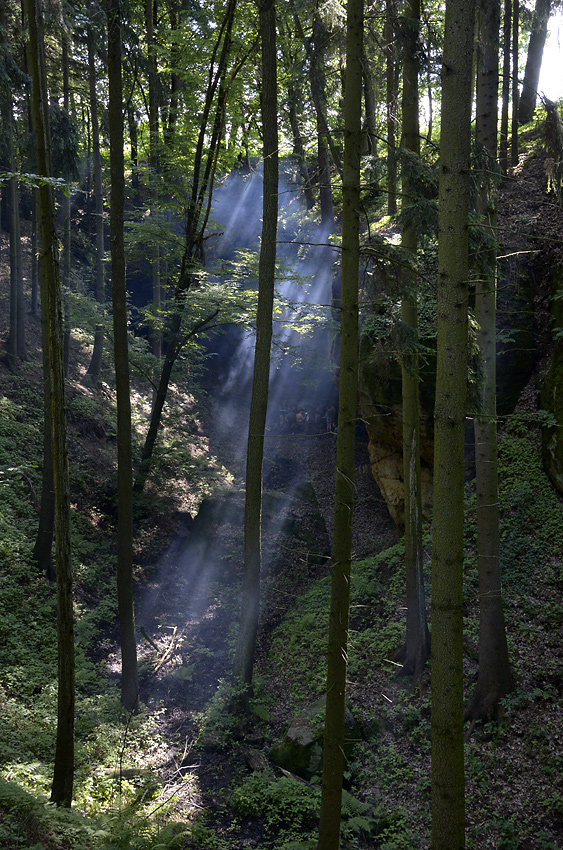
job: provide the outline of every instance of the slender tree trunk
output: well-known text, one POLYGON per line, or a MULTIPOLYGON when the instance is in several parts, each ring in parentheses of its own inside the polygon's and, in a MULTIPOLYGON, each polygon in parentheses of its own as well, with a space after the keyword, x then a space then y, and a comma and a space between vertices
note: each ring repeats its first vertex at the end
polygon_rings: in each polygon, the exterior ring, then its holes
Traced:
POLYGON ((429 145, 432 141, 433 127, 433 118, 434 112, 433 105, 432 82, 431 76, 432 72, 432 63, 430 53, 429 53, 426 70, 427 84, 428 108, 428 124, 426 140, 429 145))
POLYGON ((38 213, 37 190, 32 188, 31 193, 31 214, 32 218, 31 241, 31 314, 33 318, 37 318, 39 314, 39 287, 38 264, 37 258, 38 254, 38 213))
POLYGON ((330 164, 329 141, 326 117, 326 94, 325 61, 326 30, 319 16, 318 8, 316 8, 313 17, 312 51, 310 57, 310 76, 311 92, 316 114, 318 171, 321 215, 321 226, 327 228, 330 232, 334 226, 334 214, 330 164))
POLYGON ((511 155, 510 159, 512 168, 516 167, 518 163, 518 122, 519 100, 519 83, 518 79, 519 59, 519 9, 520 0, 513 0, 512 41, 512 108, 511 131, 511 155))
POLYGON ((345 714, 352 543, 352 522, 354 499, 355 433, 357 414, 358 354, 358 320, 360 173, 363 32, 363 0, 347 0, 346 72, 344 121, 345 143, 343 182, 342 239, 342 283, 339 394, 334 529, 332 559, 331 602, 327 661, 326 714, 324 737, 322 788, 318 850, 338 850, 340 843, 341 800, 344 759, 344 718, 345 714))
MULTIPOLYGON (((25 326, 22 320, 20 301, 20 292, 23 297, 23 285, 19 225, 19 194, 17 177, 12 177, 7 184, 7 197, 9 232, 10 270, 10 298, 9 331, 6 360, 11 371, 16 371, 21 351, 25 357, 25 336, 20 342, 19 333, 25 334, 25 326)), ((3 126, 7 169, 12 172, 16 171, 14 147, 14 136, 13 99, 11 87, 8 81, 0 95, 0 114, 3 126)), ((4 7, 0 12, 0 47, 7 49, 5 33, 5 11, 4 7)))
POLYGON ((537 97, 537 92, 544 48, 547 35, 547 29, 551 8, 552 0, 536 0, 532 22, 532 26, 522 89, 518 109, 518 124, 523 125, 528 123, 532 120, 535 109, 537 97))
MULTIPOLYGON (((44 415, 42 484, 38 530, 32 556, 49 581, 56 581, 56 572, 52 558, 52 547, 54 532, 54 500, 53 467, 51 444, 51 394, 49 376, 47 311, 46 299, 41 297, 41 322, 43 385, 44 396, 43 403, 44 415)), ((41 272, 42 280, 45 275, 41 272)))
MULTIPOLYGON (((10 231, 10 327, 7 348, 7 363, 12 372, 16 372, 18 359, 18 324, 17 320, 18 302, 18 278, 19 274, 17 245, 18 231, 16 220, 18 216, 18 204, 17 177, 12 177, 8 182, 8 204, 10 231)), ((11 115, 8 122, 11 127, 11 115)), ((10 163, 13 171, 13 162, 10 163)))
MULTIPOLYGON (((149 157, 150 171, 149 178, 151 203, 151 217, 152 221, 158 221, 158 186, 159 154, 158 156, 159 130, 157 92, 157 73, 156 50, 153 5, 153 0, 145 0, 145 20, 147 37, 148 61, 149 117, 150 153, 149 157)), ((151 330, 151 346, 153 354, 160 360, 162 353, 162 335, 159 329, 162 308, 160 270, 160 252, 157 238, 153 236, 151 247, 153 309, 155 314, 155 324, 151 330)))
MULTIPOLYGON (((62 193, 61 204, 63 223, 63 252, 62 277, 64 312, 64 361, 65 375, 68 375, 70 355, 71 321, 68 293, 71 283, 70 273, 71 269, 71 200, 70 193, 62 193)), ((65 112, 70 113, 69 61, 68 54, 68 40, 65 33, 62 37, 63 98, 65 112)))
POLYGON ((503 65, 502 88, 501 113, 500 141, 499 150, 499 159, 501 170, 505 176, 508 172, 508 137, 509 115, 510 89, 511 51, 512 2, 512 0, 504 0, 503 29, 503 65))
POLYGON ((314 205, 314 199, 310 179, 309 171, 307 167, 305 149, 299 122, 298 107, 299 97, 292 83, 288 83, 288 107, 290 126, 292 131, 293 141, 293 155, 298 164, 307 210, 311 210, 314 205))
POLYGON ((140 191, 139 174, 138 145, 137 119, 133 105, 130 101, 127 106, 127 116, 130 146, 131 160, 131 185, 135 199, 137 199, 140 191))
POLYGON ((15 201, 15 227, 16 243, 15 247, 16 259, 16 310, 17 356, 20 361, 27 360, 26 334, 25 331, 25 317, 26 313, 25 306, 22 250, 22 246, 20 226, 19 195, 16 183, 15 201))
POLYGON ((185 299, 194 279, 192 269, 198 262, 197 258, 207 220, 207 214, 203 213, 204 203, 208 202, 212 193, 214 172, 221 141, 227 92, 226 77, 232 41, 232 30, 236 8, 236 0, 229 0, 218 34, 215 49, 216 58, 209 77, 194 159, 191 200, 188 207, 184 253, 175 295, 175 302, 167 335, 167 346, 157 391, 151 413, 151 418, 133 491, 142 492, 147 479, 173 366, 185 342, 209 326, 219 311, 214 311, 182 335, 181 330, 185 299), (211 131, 209 127, 211 111, 214 102, 216 103, 215 115, 211 131), (204 155, 204 142, 208 142, 208 154, 204 155))
POLYGON ((387 132, 387 171, 388 193, 387 211, 388 215, 395 215, 397 211, 397 161, 396 138, 397 114, 397 80, 395 50, 395 5, 394 0, 386 0, 384 36, 386 63, 386 110, 387 132))
MULTIPOLYGON (((168 108, 168 120, 166 128, 164 128, 165 142, 170 147, 174 140, 176 130, 178 115, 178 95, 180 87, 180 78, 178 72, 179 53, 177 39, 173 38, 170 49, 170 88, 168 108)), ((176 34, 179 29, 179 7, 178 0, 168 0, 168 9, 171 31, 176 34)))
MULTIPOLYGON (((405 271, 401 311, 401 319, 411 338, 407 344, 412 347, 403 353, 402 368, 403 453, 405 507, 405 556, 407 619, 406 642, 402 656, 404 673, 419 680, 431 647, 427 624, 423 573, 422 508, 420 454, 419 370, 417 347, 418 339, 417 277, 415 272, 405 271)), ((417 54, 420 23, 420 0, 410 0, 405 10, 405 41, 403 47, 403 88, 402 111, 403 147, 416 156, 420 156, 419 107, 418 88, 418 61, 417 54)), ((412 221, 402 225, 402 247, 411 254, 416 264, 418 236, 416 223, 412 221)), ((403 204, 416 203, 415 189, 409 176, 410 170, 407 166, 402 177, 403 204)))
MULTIPOLYGON (((56 572, 52 557, 52 547, 54 532, 54 500, 53 467, 51 444, 51 393, 49 375, 47 302, 43 292, 40 303, 43 381, 43 410, 44 414, 43 431, 43 456, 42 483, 38 529, 32 556, 49 581, 56 581, 56 572)), ((39 190, 33 189, 33 213, 36 233, 35 244, 37 282, 44 280, 44 272, 42 268, 44 255, 42 250, 37 253, 38 243, 42 240, 38 225, 39 203, 39 190)))
MULTIPOLYGON (((55 510, 55 529, 57 573, 58 631, 58 714, 54 774, 50 800, 58 805, 70 806, 72 801, 74 762, 74 650, 70 508, 63 355, 63 331, 54 192, 50 185, 39 188, 39 207, 42 235, 43 300, 45 300, 48 326, 48 356, 51 397, 51 437, 55 510)), ((38 0, 24 0, 24 8, 29 25, 28 58, 32 79, 33 120, 36 139, 38 172, 41 176, 53 177, 43 38, 43 25, 38 0)))
POLYGON ((131 413, 127 326, 126 273, 124 239, 125 180, 124 175, 121 48, 121 30, 122 22, 119 0, 106 0, 108 27, 109 130, 110 138, 111 201, 110 210, 110 232, 114 344, 117 406, 118 494, 118 551, 117 584, 122 658, 122 674, 121 697, 123 705, 129 710, 137 711, 139 702, 139 690, 132 575, 133 543, 131 413))
POLYGON ((472 68, 475 0, 447 0, 443 51, 439 209, 437 375, 436 382, 433 540, 432 567, 432 850, 462 850, 465 845, 464 762, 463 722, 463 575, 464 455, 468 345, 467 330, 468 296, 468 228, 472 68))
MULTIPOLYGON (((94 191, 96 248, 95 255, 96 299, 102 310, 105 303, 104 258, 103 190, 102 185, 102 173, 100 147, 96 70, 95 61, 95 31, 93 21, 88 24, 88 70, 90 105, 92 133, 92 152, 94 179, 94 191)), ((101 372, 103 352, 104 334, 103 326, 99 323, 95 330, 93 353, 88 369, 88 373, 95 381, 99 379, 101 372)))
POLYGON ((278 136, 276 34, 275 2, 260 5, 260 27, 262 50, 262 86, 261 99, 264 171, 262 234, 259 268, 259 286, 256 325, 255 356, 247 451, 244 539, 244 573, 240 624, 234 663, 234 677, 250 687, 252 680, 256 638, 259 620, 261 552, 262 466, 268 396, 277 238, 278 200, 278 136))
POLYGON ((367 154, 373 156, 377 156, 377 100, 375 83, 370 61, 364 46, 364 53, 362 61, 364 82, 365 121, 366 143, 365 149, 367 154))
MULTIPOLYGON (((479 412, 474 419, 477 510, 477 528, 480 608, 479 671, 477 685, 465 713, 466 720, 493 719, 497 717, 499 702, 513 687, 506 637, 502 599, 500 563, 496 396, 496 251, 493 246, 487 253, 486 267, 479 275, 475 290, 475 313, 478 324, 477 339, 482 369, 479 412)), ((476 108, 476 141, 482 145, 484 160, 481 172, 478 203, 481 220, 494 244, 496 237, 496 212, 498 192, 494 179, 496 167, 498 99, 498 37, 500 21, 500 0, 479 0, 480 33, 476 108)))

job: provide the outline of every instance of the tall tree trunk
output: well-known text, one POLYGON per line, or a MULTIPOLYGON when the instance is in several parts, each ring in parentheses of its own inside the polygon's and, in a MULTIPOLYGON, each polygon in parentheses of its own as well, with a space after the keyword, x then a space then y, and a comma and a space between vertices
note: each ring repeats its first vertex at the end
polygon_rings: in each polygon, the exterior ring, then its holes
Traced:
MULTIPOLYGON (((103 190, 102 185, 102 175, 98 113, 97 84, 95 60, 95 30, 93 20, 88 23, 88 68, 89 90, 92 136, 92 151, 94 183, 95 229, 96 238, 95 263, 96 299, 102 310, 105 303, 104 258, 103 190)), ((91 361, 87 371, 95 382, 99 379, 101 372, 103 352, 104 334, 103 326, 99 324, 95 328, 94 345, 91 361)))
MULTIPOLYGON (((56 572, 52 558, 52 547, 54 532, 54 500, 53 467, 51 444, 51 394, 49 376, 48 341, 48 323, 46 298, 42 296, 41 301, 41 323, 43 386, 44 397, 43 402, 44 419, 43 430, 43 458, 42 483, 38 529, 32 556, 34 560, 50 581, 56 581, 56 572)), ((41 279, 45 275, 41 270, 41 279)), ((42 261, 40 254, 40 266, 42 261)))
MULTIPOLYGON (((474 417, 480 616, 479 652, 479 671, 477 685, 465 713, 466 719, 487 720, 497 718, 499 701, 512 689, 513 683, 508 654, 502 601, 500 559, 496 398, 496 249, 492 246, 487 252, 485 268, 479 273, 475 290, 475 313, 478 324, 477 339, 482 370, 479 413, 474 417)), ((496 223, 498 191, 494 181, 496 168, 498 100, 498 37, 500 21, 500 0, 479 0, 480 27, 476 107, 476 140, 482 146, 484 159, 480 177, 478 204, 482 223, 494 245, 496 238, 496 223)))
MULTIPOLYGON (((170 86, 168 108, 168 119, 166 127, 163 130, 165 142, 169 148, 172 145, 175 137, 178 115, 178 95, 180 87, 180 78, 178 72, 179 53, 177 38, 173 37, 170 48, 170 86)), ((178 0, 168 0, 168 4, 167 2, 171 32, 176 34, 179 29, 179 11, 178 0)))
POLYGON ((299 96, 292 82, 288 83, 288 91, 287 98, 288 104, 289 120, 293 138, 293 155, 298 164, 307 210, 311 210, 314 205, 314 200, 309 171, 306 161, 306 153, 300 127, 298 110, 299 96))
MULTIPOLYGON (((25 335, 21 343, 18 337, 20 331, 24 332, 25 325, 21 326, 21 320, 18 316, 19 306, 19 294, 23 292, 23 285, 19 225, 19 202, 18 179, 14 175, 7 183, 7 204, 8 210, 10 269, 10 293, 9 334, 7 344, 6 360, 11 372, 16 370, 21 348, 25 358, 25 335)), ((13 172, 17 171, 14 148, 14 137, 13 98, 11 85, 8 80, 0 94, 0 115, 3 126, 4 144, 7 170, 13 172)), ((6 8, 0 9, 0 47, 6 50, 6 8)))
POLYGON ((518 122, 519 100, 519 83, 518 79, 519 57, 519 16, 520 0, 513 0, 512 44, 512 108, 511 131, 511 154, 510 159, 512 168, 516 167, 518 163, 518 122))
POLYGON ((355 436, 357 414, 358 352, 358 320, 360 173, 363 34, 363 0, 347 0, 346 70, 344 122, 345 144, 343 179, 341 331, 335 505, 332 562, 331 595, 327 665, 326 712, 324 736, 322 788, 318 850, 338 850, 340 843, 344 734, 352 545, 352 521, 354 501, 355 436))
MULTIPOLYGON (((420 677, 430 650, 430 639, 427 624, 423 573, 422 508, 420 454, 419 370, 417 346, 418 340, 417 275, 409 270, 404 273, 401 319, 409 334, 408 349, 403 353, 402 365, 403 456, 405 507, 405 555, 407 615, 406 642, 402 656, 404 673, 413 676, 416 682, 420 677)), ((405 42, 403 46, 403 78, 402 123, 403 147, 416 156, 420 156, 419 108, 418 87, 418 60, 417 55, 420 24, 420 0, 410 0, 405 10, 405 42)), ((401 241, 403 249, 411 254, 416 264, 418 236, 416 221, 411 221, 402 225, 401 241)), ((415 188, 410 178, 411 168, 407 164, 402 177, 403 205, 416 202, 415 188)))
POLYGON ((364 44, 364 52, 362 61, 364 84, 365 124, 366 141, 365 150, 368 155, 377 156, 377 100, 375 83, 370 60, 366 52, 364 44))
POLYGON ((31 215, 32 219, 31 234, 31 269, 30 273, 31 279, 31 314, 33 318, 37 318, 39 314, 39 287, 38 264, 37 260, 38 252, 38 212, 37 189, 31 189, 31 215))
POLYGON ((134 199, 137 200, 140 191, 139 172, 138 145, 137 119, 132 102, 128 102, 127 107, 127 116, 130 146, 131 162, 131 186, 133 191, 134 199))
MULTIPOLYGON (((17 178, 13 176, 8 182, 8 203, 10 235, 10 326, 7 347, 7 362, 11 371, 15 372, 17 368, 18 354, 18 324, 17 320, 18 304, 18 279, 20 272, 18 266, 18 251, 17 244, 19 227, 17 225, 18 211, 18 201, 17 178)), ((11 126, 11 114, 8 120, 8 126, 11 126)), ((13 171, 13 164, 13 160, 11 166, 13 171)))
POLYGON ((259 618, 260 592, 261 551, 262 466, 268 395, 273 312, 277 234, 278 204, 278 160, 276 26, 275 2, 267 2, 260 5, 260 21, 262 73, 261 103, 264 169, 262 234, 259 267, 259 285, 256 324, 255 356, 247 451, 244 535, 244 573, 240 624, 234 662, 234 677, 250 687, 252 680, 256 638, 259 618))
POLYGON ((468 225, 471 113, 472 61, 475 9, 475 0, 447 0, 443 51, 439 209, 437 368, 435 414, 434 501, 432 569, 432 850, 462 850, 465 845, 464 761, 463 722, 463 574, 464 456, 468 344, 467 324, 468 302, 468 225))
MULTIPOLYGON (((49 185, 39 188, 39 207, 42 235, 43 300, 45 300, 48 326, 48 356, 51 399, 51 443, 52 447, 57 575, 58 629, 58 698, 57 731, 54 772, 50 801, 70 807, 72 799, 74 767, 74 644, 69 486, 63 354, 63 330, 54 191, 49 185)), ((29 24, 28 60, 32 78, 33 121, 36 139, 38 175, 53 177, 43 38, 43 22, 38 0, 24 0, 24 8, 29 24)))
POLYGON ((317 4, 313 17, 312 50, 310 56, 310 76, 311 92, 316 114, 318 171, 321 217, 321 226, 327 228, 330 233, 334 226, 334 217, 333 200, 330 168, 329 137, 326 116, 326 80, 325 75, 326 29, 320 17, 317 4))
POLYGON ((504 0, 503 27, 503 65, 502 88, 501 113, 500 141, 499 146, 499 161, 501 169, 505 176, 508 172, 508 139, 510 88, 511 54, 512 1, 513 0, 504 0))
POLYGON ((121 30, 122 22, 119 0, 106 0, 108 27, 109 130, 110 140, 111 201, 110 210, 110 232, 114 344, 117 405, 118 497, 118 552, 117 583, 122 659, 121 700, 128 710, 137 711, 139 701, 139 689, 132 576, 133 541, 131 413, 127 325, 126 274, 124 236, 125 181, 124 174, 121 48, 121 30))
POLYGON ((532 120, 535 109, 537 97, 537 92, 544 48, 547 35, 547 29, 551 8, 552 0, 536 0, 532 21, 532 26, 522 89, 518 109, 518 124, 523 125, 528 123, 532 120))
POLYGON ((397 78, 395 52, 395 0, 386 0, 384 36, 386 63, 386 111, 387 133, 387 172, 388 194, 387 211, 388 215, 395 215, 397 211, 397 161, 396 138, 397 114, 397 78))
MULTIPOLYGON (((63 226, 63 250, 62 279, 64 310, 64 361, 65 375, 68 375, 70 355, 71 321, 69 299, 67 294, 70 288, 71 282, 70 272, 71 268, 71 197, 69 192, 62 194, 61 203, 63 226)), ((65 112, 70 113, 69 59, 68 54, 68 38, 65 32, 62 36, 63 101, 65 112)))
MULTIPOLYGON (((149 115, 149 141, 150 151, 149 158, 150 172, 149 177, 150 193, 151 219, 156 222, 159 218, 158 205, 158 184, 159 156, 158 152, 159 136, 156 47, 153 5, 153 0, 145 0, 145 21, 147 37, 148 63, 149 115)), ((162 336, 160 328, 162 306, 161 299, 160 260, 159 242, 154 234, 151 243, 152 289, 155 323, 150 332, 152 353, 160 360, 162 353, 162 336)))

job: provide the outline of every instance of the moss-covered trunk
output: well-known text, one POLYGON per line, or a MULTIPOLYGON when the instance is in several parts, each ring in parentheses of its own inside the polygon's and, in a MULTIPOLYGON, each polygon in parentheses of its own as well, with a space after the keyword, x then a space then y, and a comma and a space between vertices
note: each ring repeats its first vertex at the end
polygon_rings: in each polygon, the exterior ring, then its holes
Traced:
POLYGON ((468 227, 472 65, 475 0, 447 0, 442 77, 441 145, 439 167, 439 221, 437 367, 435 417, 434 505, 432 568, 432 744, 432 850, 461 850, 465 845, 464 763, 463 728, 463 575, 464 459, 468 343, 467 332, 468 296, 468 227))
POLYGON ((323 763, 322 792, 318 850, 338 850, 340 835, 347 661, 354 488, 355 433, 357 413, 358 359, 358 312, 360 176, 362 77, 363 29, 363 0, 348 0, 345 93, 345 145, 343 179, 342 246, 342 298, 341 303, 339 397, 332 574, 327 669, 327 695, 323 763))

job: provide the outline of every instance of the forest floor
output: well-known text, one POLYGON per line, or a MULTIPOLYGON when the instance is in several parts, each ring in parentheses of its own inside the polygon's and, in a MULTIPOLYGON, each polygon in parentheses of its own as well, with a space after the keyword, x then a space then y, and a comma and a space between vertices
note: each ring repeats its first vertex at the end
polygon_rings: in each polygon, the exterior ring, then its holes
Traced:
MULTIPOLYGON (((231 850, 251 847, 282 850, 313 847, 318 807, 318 780, 303 781, 271 764, 268 754, 298 712, 316 702, 323 691, 336 435, 271 434, 266 441, 263 606, 256 661, 256 682, 251 719, 240 719, 227 710, 232 693, 229 681, 239 612, 243 505, 242 455, 232 436, 245 417, 243 401, 229 429, 220 428, 212 390, 199 406, 180 381, 172 387, 175 416, 166 421, 157 473, 137 507, 135 534, 135 584, 142 709, 140 718, 128 717, 118 707, 119 657, 113 579, 115 560, 115 421, 110 377, 93 386, 85 375, 90 351, 88 334, 74 336, 68 398, 76 589, 78 668, 77 785, 76 820, 57 820, 46 801, 53 754, 56 660, 53 587, 29 565, 40 480, 41 436, 41 365, 38 321, 28 317, 28 360, 15 375, 0 363, 0 664, 0 848, 58 850, 147 850, 156 847, 231 850), (179 472, 174 449, 180 437, 187 449, 189 476, 179 472)), ((499 224, 506 251, 534 255, 538 363, 500 439, 503 575, 509 649, 517 684, 497 722, 474 727, 466 742, 467 847, 476 850, 550 850, 563 847, 563 505, 542 470, 535 380, 549 358, 549 267, 563 264, 563 212, 545 189, 544 153, 532 145, 500 197, 499 224)), ((395 672, 393 657, 403 638, 402 547, 371 474, 364 433, 358 433, 348 702, 361 737, 347 766, 343 848, 383 850, 428 850, 430 813, 430 671, 414 692, 395 672)), ((478 600, 475 560, 474 495, 470 481, 467 488, 464 682, 469 696, 477 676, 478 600)), ((150 405, 139 385, 135 385, 135 428, 142 435, 150 405)), ((1 338, 6 339, 7 290, 0 291, 1 338)), ((7 280, 6 239, 2 233, 1 278, 7 280)), ((426 531, 425 571, 429 579, 430 535, 426 531)))

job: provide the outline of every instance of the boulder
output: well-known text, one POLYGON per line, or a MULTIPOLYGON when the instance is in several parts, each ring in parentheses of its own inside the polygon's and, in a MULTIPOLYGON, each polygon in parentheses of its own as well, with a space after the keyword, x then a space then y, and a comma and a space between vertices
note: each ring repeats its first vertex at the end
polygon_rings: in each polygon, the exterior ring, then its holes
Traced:
MULTIPOLYGON (((269 755, 271 763, 309 781, 314 776, 319 776, 322 770, 322 755, 326 698, 322 697, 306 707, 294 717, 282 741, 272 746, 269 755)), ((355 745, 361 738, 361 731, 350 710, 347 707, 345 719, 345 745, 344 750, 346 758, 350 758, 355 745)))

